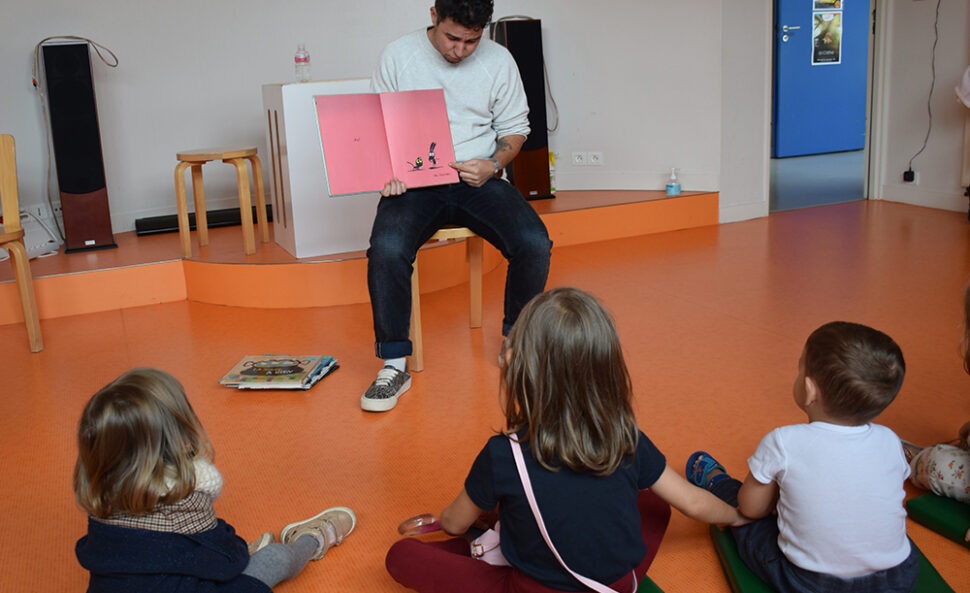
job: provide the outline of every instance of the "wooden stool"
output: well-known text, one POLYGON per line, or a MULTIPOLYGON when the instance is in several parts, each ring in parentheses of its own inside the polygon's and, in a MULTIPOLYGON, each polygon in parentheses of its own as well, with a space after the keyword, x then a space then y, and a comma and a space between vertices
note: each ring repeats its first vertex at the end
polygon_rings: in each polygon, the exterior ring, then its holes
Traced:
POLYGON ((31 352, 39 352, 43 350, 43 343, 28 256, 23 240, 24 232, 20 220, 14 137, 4 133, 0 138, 0 206, 4 215, 0 233, 0 247, 8 249, 20 298, 31 352))
POLYGON ((246 166, 246 160, 250 161, 255 188, 257 219, 262 243, 270 241, 260 161, 255 147, 224 147, 219 148, 191 150, 177 153, 178 162, 174 174, 178 214, 179 230, 183 256, 190 259, 192 253, 184 174, 186 168, 191 167, 194 204, 199 243, 200 247, 208 244, 208 230, 202 174, 202 165, 210 161, 220 160, 236 167, 241 223, 243 228, 244 248, 247 255, 255 253, 255 243, 252 216, 252 203, 250 192, 249 176, 246 166))
MULTIPOLYGON (((469 263, 470 297, 470 328, 479 328, 482 324, 482 281, 483 239, 466 227, 446 226, 435 233, 429 240, 466 239, 466 259, 469 263)), ((413 372, 419 372, 423 370, 423 343, 421 319, 421 311, 418 272, 418 259, 416 254, 413 266, 411 285, 412 300, 410 333, 412 344, 412 353, 408 366, 409 370, 413 372)))

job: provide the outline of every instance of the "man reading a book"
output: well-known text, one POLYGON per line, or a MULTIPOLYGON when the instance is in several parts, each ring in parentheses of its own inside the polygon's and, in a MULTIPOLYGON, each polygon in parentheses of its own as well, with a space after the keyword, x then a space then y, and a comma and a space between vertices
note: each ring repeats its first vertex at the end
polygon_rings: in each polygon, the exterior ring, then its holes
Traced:
POLYGON ((376 354, 385 364, 361 399, 361 407, 368 411, 389 411, 411 384, 405 357, 412 353, 409 331, 411 301, 410 282, 413 262, 419 247, 444 225, 466 226, 499 249, 508 262, 502 335, 507 334, 525 303, 545 288, 552 244, 542 221, 516 188, 499 175, 519 152, 529 132, 528 106, 517 66, 505 47, 483 38, 493 10, 493 0, 436 0, 430 11, 432 26, 401 37, 385 48, 372 78, 371 91, 384 92, 443 88, 457 162, 448 164, 458 171, 460 181, 454 184, 410 189, 399 179, 389 179, 381 193, 368 248, 368 284, 375 328, 376 354))

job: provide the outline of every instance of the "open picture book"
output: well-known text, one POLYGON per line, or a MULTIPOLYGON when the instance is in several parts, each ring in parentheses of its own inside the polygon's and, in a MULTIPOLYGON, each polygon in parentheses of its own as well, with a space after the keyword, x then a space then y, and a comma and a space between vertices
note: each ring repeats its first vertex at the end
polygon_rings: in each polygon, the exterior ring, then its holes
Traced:
POLYGON ((411 188, 454 183, 459 180, 457 171, 449 165, 455 158, 443 89, 400 91, 401 92, 317 95, 314 99, 330 195, 335 196, 380 191, 390 179, 397 178, 411 188))
POLYGON ((339 367, 335 358, 328 356, 247 355, 219 380, 219 384, 240 389, 308 389, 339 367))

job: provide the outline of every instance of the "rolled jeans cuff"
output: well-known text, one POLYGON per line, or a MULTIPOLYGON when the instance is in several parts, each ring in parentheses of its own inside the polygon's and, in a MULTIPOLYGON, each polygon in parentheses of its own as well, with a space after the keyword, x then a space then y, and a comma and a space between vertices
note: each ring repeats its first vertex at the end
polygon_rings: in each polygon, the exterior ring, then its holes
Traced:
POLYGON ((377 357, 386 360, 408 356, 412 355, 412 343, 409 339, 403 341, 381 342, 375 342, 375 351, 377 357))

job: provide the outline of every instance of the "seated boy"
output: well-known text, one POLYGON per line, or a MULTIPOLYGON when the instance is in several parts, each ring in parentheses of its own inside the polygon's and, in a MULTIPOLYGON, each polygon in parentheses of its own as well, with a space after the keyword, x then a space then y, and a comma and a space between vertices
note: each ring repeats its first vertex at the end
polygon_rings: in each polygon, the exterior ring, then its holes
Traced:
POLYGON ((805 412, 809 423, 778 427, 765 436, 748 462, 750 470, 743 484, 730 476, 714 458, 700 450, 687 461, 687 478, 698 486, 705 487, 755 521, 745 526, 732 528, 741 559, 760 578, 779 592, 910 592, 915 588, 919 567, 918 553, 907 538, 903 482, 910 472, 898 436, 887 428, 870 422, 895 399, 903 381, 905 366, 901 350, 889 336, 863 325, 833 321, 810 334, 802 353, 793 389, 795 403, 805 412))

